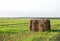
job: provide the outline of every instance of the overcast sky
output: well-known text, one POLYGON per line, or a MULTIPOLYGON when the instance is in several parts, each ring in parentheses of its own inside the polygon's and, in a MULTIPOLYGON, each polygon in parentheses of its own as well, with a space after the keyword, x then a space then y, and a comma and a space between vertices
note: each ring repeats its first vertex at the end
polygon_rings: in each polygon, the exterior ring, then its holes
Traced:
POLYGON ((60 17, 60 0, 0 0, 0 17, 60 17))

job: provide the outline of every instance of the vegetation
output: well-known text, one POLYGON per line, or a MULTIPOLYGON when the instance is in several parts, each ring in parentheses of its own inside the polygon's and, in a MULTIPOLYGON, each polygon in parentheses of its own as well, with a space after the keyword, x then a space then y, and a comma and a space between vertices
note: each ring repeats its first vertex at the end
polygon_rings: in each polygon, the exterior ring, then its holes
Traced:
POLYGON ((0 18, 0 41, 58 41, 56 40, 57 38, 60 34, 60 19, 51 19, 51 23, 50 21, 51 25, 51 31, 40 32, 36 32, 28 31, 29 27, 29 20, 31 19, 27 18, 0 18))

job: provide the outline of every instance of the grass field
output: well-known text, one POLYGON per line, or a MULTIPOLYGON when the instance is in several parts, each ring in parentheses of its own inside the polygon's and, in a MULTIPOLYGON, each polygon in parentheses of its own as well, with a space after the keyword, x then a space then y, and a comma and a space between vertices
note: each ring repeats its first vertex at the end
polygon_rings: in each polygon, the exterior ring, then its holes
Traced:
POLYGON ((60 19, 51 19, 50 24, 51 22, 51 31, 39 32, 34 32, 30 31, 32 32, 28 31, 29 27, 29 20, 31 19, 27 18, 19 18, 21 19, 17 18, 6 18, 8 19, 4 18, 0 18, 0 41, 56 41, 60 41, 59 39, 57 40, 58 36, 60 36, 60 19))

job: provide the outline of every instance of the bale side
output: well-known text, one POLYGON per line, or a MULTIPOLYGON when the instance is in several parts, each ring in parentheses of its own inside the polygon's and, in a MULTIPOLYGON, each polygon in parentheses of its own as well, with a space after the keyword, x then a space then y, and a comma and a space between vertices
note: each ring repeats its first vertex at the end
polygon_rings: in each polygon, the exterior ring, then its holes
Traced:
POLYGON ((29 26, 30 31, 46 31, 50 30, 50 20, 45 19, 39 20, 41 19, 37 20, 30 20, 30 28, 29 26))

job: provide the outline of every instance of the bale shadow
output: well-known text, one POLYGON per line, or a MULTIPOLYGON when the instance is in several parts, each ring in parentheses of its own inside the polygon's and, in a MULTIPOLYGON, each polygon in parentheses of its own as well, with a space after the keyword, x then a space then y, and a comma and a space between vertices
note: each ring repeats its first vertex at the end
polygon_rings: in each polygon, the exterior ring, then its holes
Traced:
POLYGON ((60 29, 56 30, 52 29, 51 32, 60 32, 60 29))

